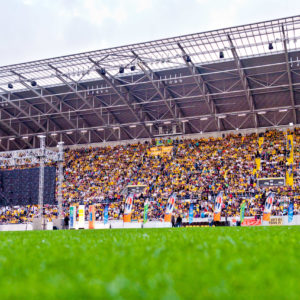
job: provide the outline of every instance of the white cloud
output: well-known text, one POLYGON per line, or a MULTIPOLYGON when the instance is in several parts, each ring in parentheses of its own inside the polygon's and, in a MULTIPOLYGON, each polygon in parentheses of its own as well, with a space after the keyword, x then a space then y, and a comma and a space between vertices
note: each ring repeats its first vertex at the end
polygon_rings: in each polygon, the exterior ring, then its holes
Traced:
POLYGON ((209 0, 196 0, 196 2, 198 2, 200 4, 204 4, 208 3, 209 0))
MULTIPOLYGON (((101 26, 105 21, 112 20, 118 23, 121 23, 127 20, 128 14, 128 10, 126 5, 124 5, 124 1, 115 1, 117 5, 109 5, 109 2, 96 0, 86 0, 82 1, 78 1, 78 5, 69 7, 68 3, 58 2, 56 4, 56 9, 60 16, 68 19, 77 18, 84 20, 88 23, 94 24, 96 26, 101 26)), ((53 9, 53 1, 47 1, 47 7, 53 9)))
POLYGON ((151 0, 137 0, 135 1, 134 1, 136 6, 136 10, 138 13, 149 9, 152 7, 153 1, 151 0))
POLYGON ((5 42, 0 45, 1 54, 0 59, 0 65, 3 65, 54 56, 62 55, 139 42, 222 28, 229 26, 239 25, 297 14, 298 0, 226 0, 121 0, 14 0, 0 1, 0 8, 1 14, 0 27, 6 29, 0 31, 0 40, 5 42))
POLYGON ((22 0, 22 3, 25 5, 32 6, 34 4, 34 0, 22 0))

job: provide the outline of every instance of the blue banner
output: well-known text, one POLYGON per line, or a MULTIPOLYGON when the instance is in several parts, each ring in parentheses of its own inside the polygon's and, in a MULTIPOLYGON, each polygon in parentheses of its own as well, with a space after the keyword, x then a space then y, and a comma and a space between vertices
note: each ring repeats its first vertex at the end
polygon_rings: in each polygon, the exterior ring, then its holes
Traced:
POLYGON ((104 224, 107 224, 108 222, 108 205, 106 205, 104 209, 104 224))
POLYGON ((71 206, 70 209, 69 224, 69 229, 75 229, 76 219, 76 208, 75 206, 71 206))
POLYGON ((292 222, 293 218, 294 208, 294 204, 292 203, 290 203, 288 209, 288 221, 289 223, 292 222))
POLYGON ((189 213, 189 223, 190 225, 193 221, 193 218, 194 204, 192 203, 190 204, 189 213))

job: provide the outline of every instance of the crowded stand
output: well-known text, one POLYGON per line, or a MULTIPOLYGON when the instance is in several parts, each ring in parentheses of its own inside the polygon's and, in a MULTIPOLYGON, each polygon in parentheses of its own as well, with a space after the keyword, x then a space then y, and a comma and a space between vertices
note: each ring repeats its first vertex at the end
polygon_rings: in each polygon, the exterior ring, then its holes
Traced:
POLYGON ((281 131, 270 131, 265 133, 263 138, 263 142, 260 153, 261 163, 261 167, 258 173, 258 177, 262 178, 265 177, 285 177, 286 157, 287 154, 286 145, 285 133, 281 131))
MULTIPOLYGON (((294 214, 300 214, 300 183, 299 179, 300 159, 299 147, 300 143, 300 130, 296 127, 293 132, 270 130, 262 134, 251 133, 246 135, 232 134, 217 138, 213 137, 208 138, 155 140, 124 145, 101 147, 92 147, 77 149, 66 149, 64 166, 63 199, 63 215, 68 216, 70 206, 82 204, 86 205, 86 219, 88 215, 88 205, 95 204, 95 221, 103 221, 104 208, 108 204, 108 220, 122 220, 124 212, 124 201, 128 192, 128 186, 136 187, 145 186, 141 192, 134 192, 134 197, 131 220, 143 222, 144 201, 149 202, 148 221, 163 220, 168 198, 172 193, 176 193, 176 201, 173 214, 180 215, 183 219, 188 218, 190 203, 194 203, 193 218, 205 218, 213 214, 214 206, 214 201, 217 194, 223 191, 222 217, 235 217, 239 215, 241 203, 245 203, 245 216, 251 216, 259 218, 262 214, 268 192, 273 191, 275 195, 275 201, 272 208, 272 215, 281 216, 287 214, 287 208, 290 202, 294 202, 294 214), (288 171, 293 177, 293 183, 286 182, 284 186, 262 187, 258 184, 258 178, 285 178, 288 171), (287 146, 287 134, 293 134, 293 162, 289 163, 290 150, 287 146)), ((19 206, 11 206, 7 205, 0 207, 0 223, 24 223, 31 222, 38 212, 38 205, 23 205, 21 202, 19 206)), ((58 209, 56 205, 46 205, 44 207, 44 216, 47 220, 51 221, 58 216, 58 209)))

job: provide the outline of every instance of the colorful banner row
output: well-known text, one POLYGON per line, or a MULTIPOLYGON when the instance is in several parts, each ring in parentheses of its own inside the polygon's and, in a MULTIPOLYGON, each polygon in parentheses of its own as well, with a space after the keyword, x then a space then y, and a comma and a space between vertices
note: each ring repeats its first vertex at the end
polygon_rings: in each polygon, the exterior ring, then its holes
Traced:
MULTIPOLYGON (((85 205, 79 205, 78 210, 78 223, 76 227, 76 206, 70 206, 70 218, 69 227, 70 229, 81 228, 85 228, 85 205)), ((280 220, 279 221, 275 218, 271 218, 271 214, 275 196, 273 192, 270 192, 265 202, 262 221, 268 221, 270 225, 281 225, 280 220)), ((242 226, 248 226, 261 225, 261 220, 254 218, 250 218, 245 219, 245 213, 246 203, 247 202, 243 201, 240 208, 240 219, 242 226)), ((223 192, 219 192, 215 200, 214 206, 214 210, 213 221, 220 221, 223 203, 223 192)), ((124 212, 123 221, 125 223, 131 222, 131 217, 132 209, 134 198, 134 194, 129 194, 126 199, 125 204, 125 208, 124 212)), ((169 198, 166 207, 164 222, 171 222, 173 212, 177 196, 174 192, 169 198)), ((89 229, 95 229, 95 205, 89 205, 89 229)), ((293 203, 290 203, 288 209, 288 221, 289 223, 293 221, 294 205, 293 203)), ((145 200, 144 207, 144 214, 143 223, 145 224, 148 220, 148 216, 149 202, 145 200)), ((194 208, 194 204, 190 203, 188 218, 189 224, 193 223, 194 208)), ((108 211, 109 205, 105 205, 103 218, 104 220, 104 224, 108 224, 108 211)))

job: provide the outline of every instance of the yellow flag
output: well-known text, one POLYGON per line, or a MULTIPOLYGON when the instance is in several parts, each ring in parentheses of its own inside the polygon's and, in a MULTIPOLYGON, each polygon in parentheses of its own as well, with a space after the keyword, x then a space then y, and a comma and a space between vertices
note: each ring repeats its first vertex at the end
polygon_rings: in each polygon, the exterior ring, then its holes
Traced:
POLYGON ((264 141, 264 137, 259 137, 258 142, 259 147, 260 149, 264 141))

